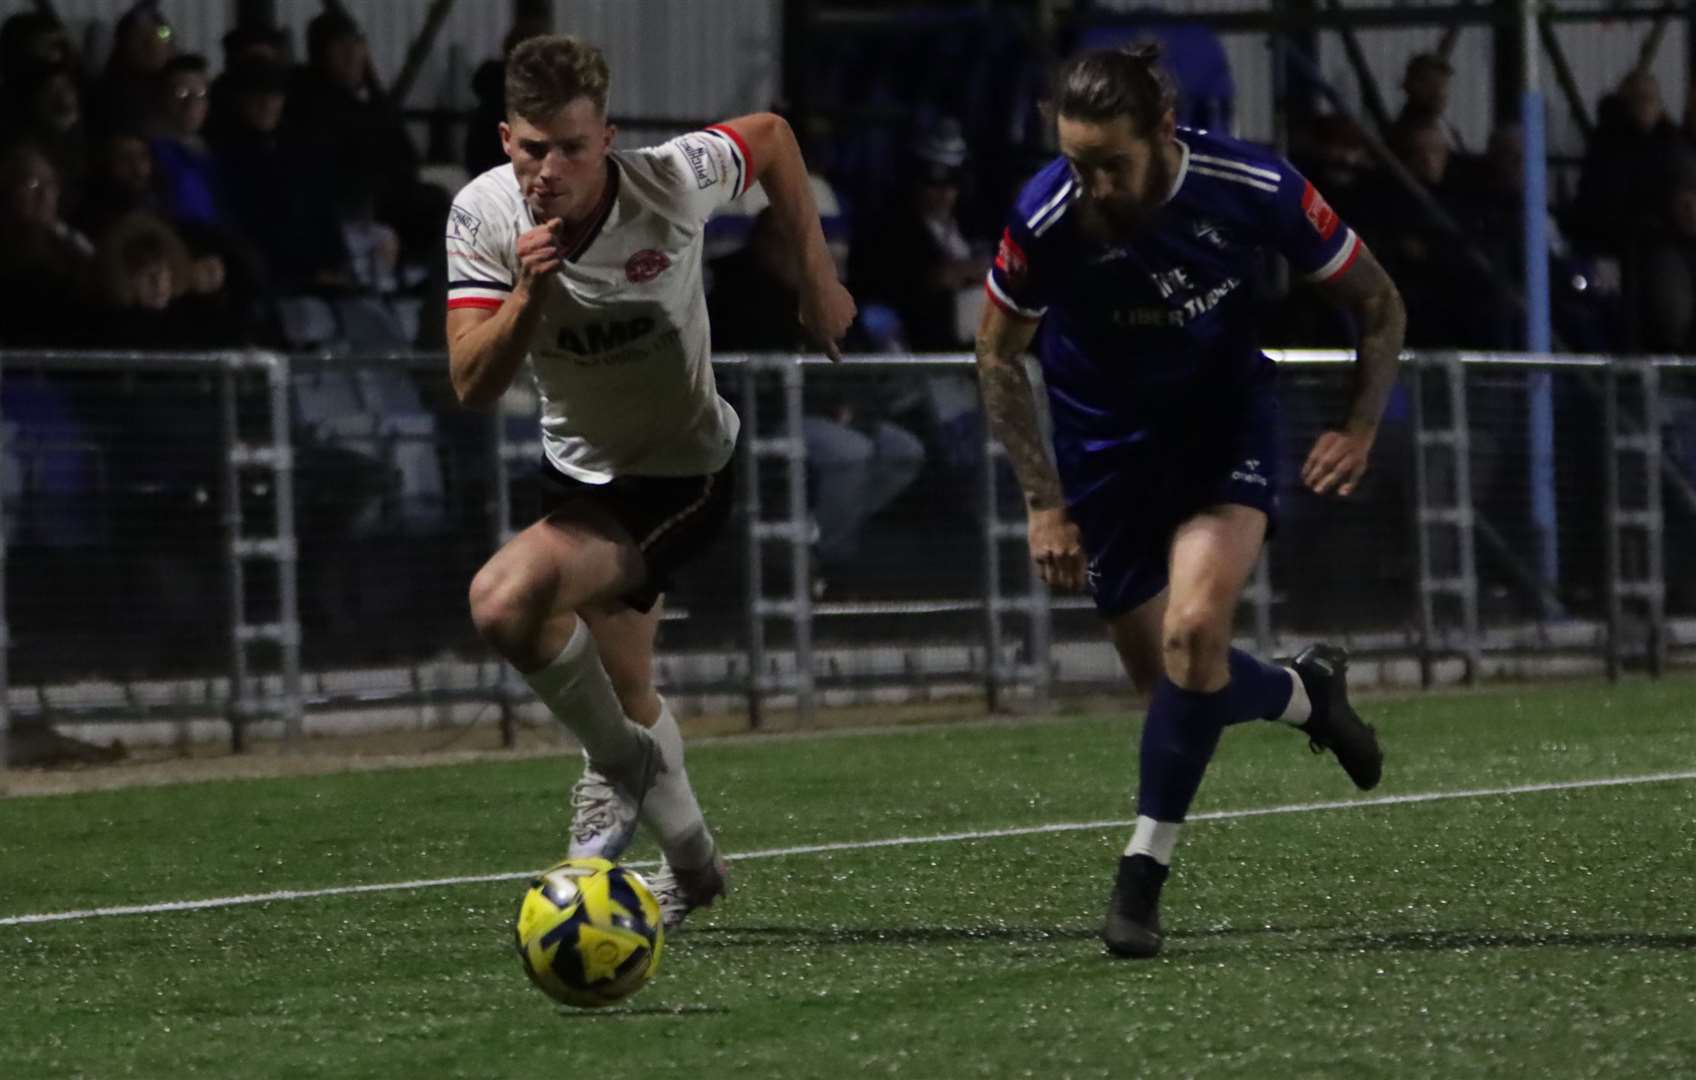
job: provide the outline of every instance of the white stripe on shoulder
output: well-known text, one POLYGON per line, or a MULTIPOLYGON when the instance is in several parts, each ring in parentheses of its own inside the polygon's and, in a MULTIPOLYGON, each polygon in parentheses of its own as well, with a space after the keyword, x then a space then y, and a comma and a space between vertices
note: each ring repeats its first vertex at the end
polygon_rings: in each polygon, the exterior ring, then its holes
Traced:
POLYGON ((1190 171, 1194 173, 1234 182, 1269 192, 1277 193, 1278 187, 1275 183, 1269 183, 1262 180, 1254 179, 1239 173, 1215 169, 1192 163, 1190 171))
POLYGON ((1208 166, 1238 170, 1246 174, 1275 182, 1281 181, 1281 172, 1222 157, 1199 154, 1192 154, 1194 161, 1208 166))
POLYGON ((1057 207, 1063 212, 1073 188, 1073 181, 1069 179, 1052 198, 1035 212, 1027 221, 1027 227, 1037 230, 1041 221, 1057 207))

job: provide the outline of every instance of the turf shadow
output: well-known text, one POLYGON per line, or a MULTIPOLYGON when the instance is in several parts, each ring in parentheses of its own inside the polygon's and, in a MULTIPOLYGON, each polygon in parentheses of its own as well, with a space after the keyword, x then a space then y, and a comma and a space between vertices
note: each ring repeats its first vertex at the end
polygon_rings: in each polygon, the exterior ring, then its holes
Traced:
POLYGON ((624 1018, 679 1017, 728 1014, 732 1010, 721 1006, 697 1005, 681 1005, 677 1006, 653 1006, 645 1007, 621 1006, 587 1009, 564 1008, 558 1009, 557 1016, 564 1020, 612 1020, 624 1018))
POLYGON ((788 946, 798 944, 827 946, 838 945, 860 946, 867 945, 935 944, 980 941, 987 943, 1028 942, 1093 939, 1099 937, 1099 929, 1079 927, 843 927, 753 926, 691 927, 687 936, 689 947, 728 947, 743 948, 765 944, 788 946))
POLYGON ((1678 951, 1696 951, 1696 933, 1660 933, 1637 931, 1600 932, 1439 930, 1435 931, 1402 931, 1346 935, 1315 951, 1334 951, 1439 952, 1481 949, 1550 948, 1660 949, 1678 951))

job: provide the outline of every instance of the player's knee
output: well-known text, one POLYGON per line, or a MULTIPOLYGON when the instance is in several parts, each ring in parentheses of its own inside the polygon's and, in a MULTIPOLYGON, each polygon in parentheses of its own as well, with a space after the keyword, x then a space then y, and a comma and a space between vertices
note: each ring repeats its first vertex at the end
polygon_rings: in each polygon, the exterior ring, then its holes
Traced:
POLYGON ((1173 608, 1168 614, 1163 628, 1162 649, 1167 672, 1181 685, 1188 681, 1184 676, 1194 673, 1210 672, 1226 662, 1230 640, 1230 620, 1204 604, 1173 608))
POLYGON ((540 622, 547 586, 533 574, 491 561, 473 577, 468 597, 472 621, 481 636, 497 648, 510 647, 520 642, 529 631, 540 622))

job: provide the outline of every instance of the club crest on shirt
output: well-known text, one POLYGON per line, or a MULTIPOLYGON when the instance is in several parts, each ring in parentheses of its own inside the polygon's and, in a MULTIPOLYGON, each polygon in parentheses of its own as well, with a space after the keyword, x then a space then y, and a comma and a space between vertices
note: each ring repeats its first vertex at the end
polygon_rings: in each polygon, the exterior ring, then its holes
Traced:
POLYGON ((1210 221, 1202 220, 1196 222, 1193 227, 1193 232, 1197 239, 1204 240, 1216 248, 1223 249, 1227 246, 1228 242, 1218 225, 1210 221))
POLYGON ((669 268, 671 264, 669 257, 663 252, 656 249, 644 249, 633 254, 626 263, 625 272, 628 282, 640 284, 652 280, 669 268))

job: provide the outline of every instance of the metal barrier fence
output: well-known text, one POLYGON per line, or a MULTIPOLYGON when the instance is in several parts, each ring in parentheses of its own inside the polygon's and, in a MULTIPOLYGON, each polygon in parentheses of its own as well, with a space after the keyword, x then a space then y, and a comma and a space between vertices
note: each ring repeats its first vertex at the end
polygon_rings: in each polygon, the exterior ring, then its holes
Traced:
MULTIPOLYGON (((535 399, 517 389, 494 415, 467 413, 453 401, 443 357, 0 353, 0 611, 0 762, 11 723, 221 719, 238 749, 256 722, 298 736, 310 715, 399 706, 488 710, 509 737, 527 690, 477 642, 465 612, 465 587, 482 560, 537 513, 535 399)), ((1278 358, 1285 429, 1278 533, 1246 597, 1241 630, 1263 652, 1285 649, 1309 636, 1343 637, 1361 654, 1414 666, 1422 681, 1477 676, 1487 655, 1586 656, 1612 674, 1634 665, 1658 674, 1670 649, 1696 643, 1696 361, 1442 354, 1411 357, 1384 425, 1370 478, 1353 500, 1318 500, 1295 490, 1301 455, 1345 399, 1348 354, 1291 351, 1278 358), (1528 393, 1535 373, 1555 381, 1559 579, 1543 580, 1536 561, 1528 393)), ((804 722, 821 703, 976 692, 994 709, 1014 698, 1042 701, 1056 687, 1121 682, 1088 600, 1050 596, 1030 571, 1017 484, 983 428, 969 356, 857 358, 836 366, 784 357, 721 357, 719 386, 743 416, 741 505, 735 529, 669 596, 657 677, 669 693, 743 707, 756 728, 772 707, 797 708, 804 722)))

